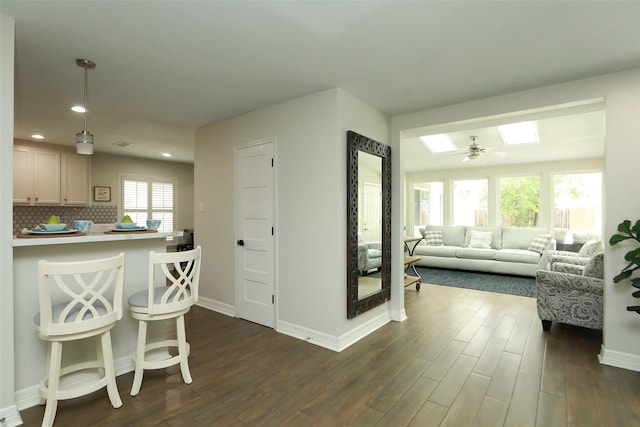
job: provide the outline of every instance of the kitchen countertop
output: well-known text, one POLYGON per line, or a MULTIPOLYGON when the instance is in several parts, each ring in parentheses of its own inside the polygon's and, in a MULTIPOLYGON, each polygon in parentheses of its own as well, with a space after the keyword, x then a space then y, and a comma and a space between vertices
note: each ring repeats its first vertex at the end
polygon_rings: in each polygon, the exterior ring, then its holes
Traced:
POLYGON ((90 232, 83 235, 61 235, 54 237, 49 236, 40 238, 34 237, 26 238, 14 237, 12 244, 13 247, 21 247, 65 244, 103 242, 130 240, 138 240, 162 238, 166 238, 170 236, 178 236, 183 232, 165 232, 143 233, 135 232, 120 232, 116 233, 94 232, 90 232))

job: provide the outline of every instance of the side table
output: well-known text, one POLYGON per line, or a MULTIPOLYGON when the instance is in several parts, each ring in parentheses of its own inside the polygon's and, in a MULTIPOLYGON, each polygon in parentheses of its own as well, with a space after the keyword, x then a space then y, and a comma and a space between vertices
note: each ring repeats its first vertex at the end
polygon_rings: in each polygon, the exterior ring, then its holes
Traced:
POLYGON ((405 272, 404 287, 409 286, 415 283, 416 287, 416 291, 420 291, 421 278, 416 269, 414 263, 420 260, 421 257, 413 255, 415 249, 419 243, 423 239, 420 237, 404 237, 404 245, 408 252, 408 256, 404 256, 404 261, 405 271, 409 266, 413 271, 413 275, 407 275, 405 272))

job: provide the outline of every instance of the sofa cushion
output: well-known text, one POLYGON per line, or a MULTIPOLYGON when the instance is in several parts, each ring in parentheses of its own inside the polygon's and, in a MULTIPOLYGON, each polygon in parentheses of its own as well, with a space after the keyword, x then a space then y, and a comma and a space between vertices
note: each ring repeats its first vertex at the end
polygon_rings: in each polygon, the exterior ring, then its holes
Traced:
POLYGON ((472 230, 469 234, 470 234, 470 238, 468 246, 470 248, 476 248, 489 249, 491 248, 491 244, 493 233, 490 231, 484 231, 472 230))
POLYGON ((378 249, 369 249, 368 252, 368 257, 371 258, 377 258, 382 257, 382 251, 378 249))
POLYGON ((536 252, 527 250, 519 249, 504 249, 504 248, 496 252, 496 260, 499 261, 510 262, 523 263, 538 264, 540 260, 540 255, 536 252))
POLYGON ((551 264, 549 269, 552 271, 566 273, 579 275, 583 275, 584 270, 584 266, 580 265, 571 264, 562 262, 555 262, 551 264))
POLYGON ((502 227, 467 227, 465 237, 465 247, 469 247, 470 245, 471 236, 473 231, 488 232, 492 232, 491 248, 498 249, 502 247, 502 227))
POLYGON ((583 244, 578 253, 578 256, 585 257, 591 257, 596 254, 604 250, 602 242, 598 241, 595 239, 591 239, 583 244))
POLYGON ((434 246, 422 245, 416 247, 414 255, 419 256, 429 256, 444 257, 455 258, 458 247, 452 246, 434 246))
POLYGON ((603 279, 604 267, 604 252, 599 252, 591 257, 584 267, 582 275, 585 276, 603 279))
POLYGON ((519 249, 528 250, 529 246, 537 235, 542 234, 549 234, 548 231, 540 228, 512 227, 504 227, 502 237, 502 249, 519 249))
POLYGON ((442 231, 443 237, 443 242, 445 246, 464 246, 465 238, 465 234, 466 226, 437 226, 429 225, 425 227, 425 231, 439 230, 442 231))
POLYGON ((551 240, 551 235, 547 234, 538 234, 534 239, 529 246, 528 250, 537 252, 543 254, 548 245, 551 240))
POLYGON ((466 248, 458 248, 456 251, 456 257, 461 258, 467 259, 471 259, 494 260, 496 257, 496 249, 488 249, 466 248))
POLYGON ((443 239, 443 235, 441 230, 424 230, 423 237, 427 245, 432 246, 443 246, 444 244, 443 239))

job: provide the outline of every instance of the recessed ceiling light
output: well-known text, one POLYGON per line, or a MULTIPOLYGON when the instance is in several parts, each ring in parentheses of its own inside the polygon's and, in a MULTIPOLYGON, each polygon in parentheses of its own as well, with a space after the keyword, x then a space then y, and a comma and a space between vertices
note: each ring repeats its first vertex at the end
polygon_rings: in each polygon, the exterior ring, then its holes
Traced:
POLYGON ((74 106, 70 108, 72 111, 80 113, 84 113, 86 111, 84 107, 82 106, 74 106))
POLYGON ((437 134, 435 135, 421 136, 420 139, 427 149, 429 149, 432 153, 436 153, 456 151, 457 149, 450 138, 447 134, 437 134))
POLYGON ((522 122, 498 126, 499 132, 504 143, 508 145, 532 143, 536 143, 539 142, 539 138, 537 125, 537 121, 525 121, 527 122, 522 122))
POLYGON ((45 139, 44 138, 44 136, 40 134, 34 134, 30 136, 34 139, 41 140, 45 139))
POLYGON ((172 157, 172 154, 170 153, 165 152, 161 154, 163 155, 161 156, 166 157, 172 157))

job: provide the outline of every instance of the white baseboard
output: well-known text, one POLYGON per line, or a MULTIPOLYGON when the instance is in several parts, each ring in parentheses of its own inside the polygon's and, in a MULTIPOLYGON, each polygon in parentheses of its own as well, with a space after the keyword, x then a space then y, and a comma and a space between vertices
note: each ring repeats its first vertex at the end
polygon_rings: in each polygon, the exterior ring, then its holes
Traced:
POLYGON ((359 326, 342 335, 339 340, 340 344, 338 351, 341 351, 349 347, 367 336, 388 323, 392 321, 391 314, 389 311, 385 311, 359 326))
POLYGON ((604 344, 598 357, 601 364, 622 368, 634 371, 640 372, 640 356, 633 354, 609 350, 605 349, 604 344))
POLYGON ((15 405, 4 407, 5 408, 0 408, 0 426, 5 427, 11 427, 18 426, 23 424, 22 420, 18 411, 18 407, 15 405))
POLYGON ((325 348, 338 352, 342 351, 358 341, 391 321, 390 313, 385 312, 361 325, 345 334, 339 337, 330 335, 283 321, 278 321, 276 331, 325 348))
POLYGON ((310 343, 316 345, 335 351, 339 351, 337 349, 339 345, 336 337, 320 332, 284 321, 277 321, 276 327, 276 331, 310 343))
POLYGON ((407 314, 406 316, 406 311, 403 307, 401 310, 391 310, 391 318, 392 320, 402 322, 408 319, 407 314))
POLYGON ((224 314, 231 317, 236 317, 235 306, 219 302, 205 297, 199 296, 198 301, 195 305, 214 311, 224 314))

